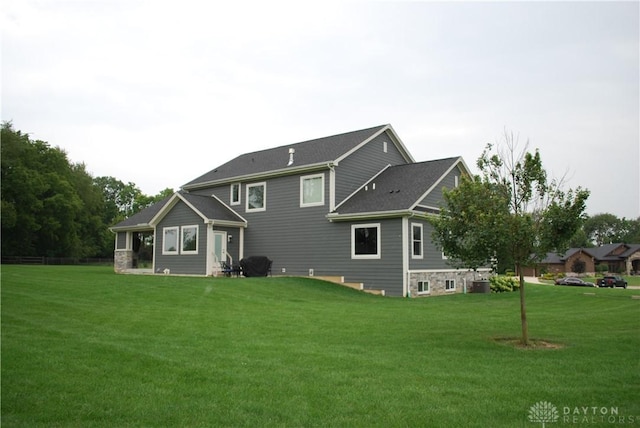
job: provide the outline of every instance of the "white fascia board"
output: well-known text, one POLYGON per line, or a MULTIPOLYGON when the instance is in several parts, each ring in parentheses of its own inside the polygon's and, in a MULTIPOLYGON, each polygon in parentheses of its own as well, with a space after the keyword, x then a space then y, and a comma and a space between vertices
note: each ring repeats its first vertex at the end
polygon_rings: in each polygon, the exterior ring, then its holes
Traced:
POLYGON ((405 159, 409 163, 415 163, 415 161, 411 154, 408 151, 398 136, 393 128, 388 124, 368 138, 364 140, 358 145, 341 156, 335 161, 336 164, 348 157, 368 143, 383 133, 387 132, 394 145, 399 149, 405 159))
POLYGON ((281 176, 292 175, 314 171, 328 169, 335 163, 332 161, 319 162, 321 163, 305 165, 297 167, 291 167, 258 173, 232 177, 200 183, 188 186, 182 186, 182 190, 195 190, 218 186, 231 183, 257 181, 281 176))
POLYGON ((145 223, 139 223, 141 224, 119 227, 110 227, 109 230, 114 233, 120 232, 133 231, 149 231, 154 229, 154 228, 151 224, 145 223))
POLYGON ((411 207, 411 209, 415 209, 419 205, 420 201, 424 200, 428 194, 432 192, 452 170, 460 164, 462 164, 464 168, 469 172, 462 158, 458 156, 458 159, 452 163, 452 164, 441 176, 428 190, 421 195, 411 207))
POLYGON ((247 227, 248 225, 248 221, 243 217, 239 214, 232 208, 215 195, 213 194, 210 196, 215 199, 227 209, 233 213, 239 218, 243 221, 242 222, 224 221, 216 221, 215 219, 212 221, 219 225, 225 225, 222 223, 228 223, 228 225, 232 225, 240 227, 247 227))
POLYGON ((365 183, 355 190, 341 202, 337 205, 335 209, 337 209, 355 195, 371 183, 387 169, 391 167, 391 164, 388 164, 365 183))
POLYGON ((358 221, 368 219, 375 219, 396 218, 408 216, 415 216, 415 213, 410 211, 404 210, 395 210, 393 211, 385 211, 373 212, 355 213, 349 214, 331 213, 326 215, 327 219, 332 222, 337 221, 351 221, 356 220, 358 221))

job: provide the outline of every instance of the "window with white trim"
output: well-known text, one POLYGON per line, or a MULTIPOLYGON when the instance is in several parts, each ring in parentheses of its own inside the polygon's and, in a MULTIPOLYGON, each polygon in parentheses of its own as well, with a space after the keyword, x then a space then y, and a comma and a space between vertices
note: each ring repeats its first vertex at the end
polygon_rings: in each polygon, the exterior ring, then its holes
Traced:
POLYGON ((455 291, 456 287, 456 284, 455 279, 449 279, 445 280, 445 290, 448 291, 455 291))
POLYGON ((239 183, 235 183, 231 185, 230 192, 230 205, 238 205, 240 204, 241 196, 241 187, 239 183))
POLYGON ((459 187, 459 177, 460 176, 456 175, 454 177, 454 187, 459 187))
POLYGON ((423 259, 423 228, 422 224, 414 223, 412 225, 412 258, 417 259, 423 259))
POLYGON ((246 189, 246 211, 249 212, 266 211, 266 182, 260 182, 262 183, 247 184, 246 189))
POLYGON ((324 205, 324 174, 315 174, 317 175, 302 176, 300 179, 300 206, 303 207, 324 205))
POLYGON ((181 231, 181 254, 198 254, 198 233, 199 227, 196 225, 190 225, 188 226, 182 226, 181 231))
POLYGON ((351 230, 352 259, 381 259, 381 244, 380 233, 381 227, 379 223, 375 224, 370 224, 352 225, 351 230))
POLYGON ((167 227, 163 228, 163 240, 162 255, 175 255, 179 254, 178 240, 179 234, 179 227, 167 227))
POLYGON ((430 292, 430 285, 429 281, 418 281, 418 294, 429 294, 430 292))

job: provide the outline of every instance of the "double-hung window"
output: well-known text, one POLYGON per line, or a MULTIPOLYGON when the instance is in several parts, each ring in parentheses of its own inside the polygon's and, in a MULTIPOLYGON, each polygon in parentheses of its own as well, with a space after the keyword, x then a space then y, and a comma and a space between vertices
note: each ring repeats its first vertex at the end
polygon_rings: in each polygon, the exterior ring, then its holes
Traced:
POLYGON ((240 204, 241 196, 241 187, 239 183, 235 183, 231 185, 230 194, 230 205, 238 205, 240 204))
POLYGON ((324 205, 324 174, 318 174, 314 175, 304 176, 300 178, 300 207, 319 206, 324 205))
POLYGON ((163 240, 162 255, 175 255, 179 254, 179 246, 178 242, 179 236, 179 227, 167 227, 163 228, 163 240))
POLYGON ((246 189, 246 211, 251 212, 266 211, 266 182, 247 184, 246 189))
POLYGON ((181 254, 198 254, 198 225, 191 225, 189 226, 182 226, 181 231, 181 254))
POLYGON ((376 224, 370 224, 352 225, 352 240, 351 238, 352 256, 353 259, 381 259, 381 239, 380 235, 381 227, 379 223, 376 224))
POLYGON ((412 258, 417 259, 423 259, 423 225, 415 223, 412 226, 412 258))
POLYGON ((198 254, 198 245, 199 227, 196 225, 189 225, 180 227, 176 226, 163 228, 163 233, 162 254, 165 255, 180 255, 178 254, 190 255, 198 254))

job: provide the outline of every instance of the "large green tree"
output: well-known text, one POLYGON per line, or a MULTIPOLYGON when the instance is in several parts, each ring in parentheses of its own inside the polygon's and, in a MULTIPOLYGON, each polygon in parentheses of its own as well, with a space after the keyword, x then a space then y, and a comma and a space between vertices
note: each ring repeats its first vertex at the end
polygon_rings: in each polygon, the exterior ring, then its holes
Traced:
POLYGON ((174 192, 168 188, 154 196, 146 196, 132 183, 124 183, 112 177, 91 177, 83 163, 75 164, 70 162, 64 150, 39 140, 31 140, 29 135, 14 129, 10 122, 4 122, 1 129, 1 150, 0 154, 1 168, 1 199, 2 255, 7 256, 99 257, 109 257, 113 255, 113 235, 108 228, 143 208, 163 199, 174 192))
POLYGON ((528 152, 528 142, 521 151, 517 137, 511 132, 505 131, 504 139, 500 144, 487 146, 477 162, 480 174, 473 177, 463 177, 459 187, 444 191, 444 202, 439 215, 431 219, 434 227, 433 239, 451 259, 464 266, 475 268, 483 264, 488 265, 493 258, 507 255, 512 259, 520 280, 520 307, 523 344, 528 346, 529 342, 523 267, 534 265, 550 251, 561 251, 580 228, 589 191, 581 189, 562 191, 562 182, 548 178, 538 151, 528 152))

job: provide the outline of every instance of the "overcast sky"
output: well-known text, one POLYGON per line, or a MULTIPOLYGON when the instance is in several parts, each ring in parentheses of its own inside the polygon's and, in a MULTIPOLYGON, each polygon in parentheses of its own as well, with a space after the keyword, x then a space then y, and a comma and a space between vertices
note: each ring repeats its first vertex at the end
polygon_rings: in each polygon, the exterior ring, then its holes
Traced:
POLYGON ((2 120, 12 120, 14 128, 65 150, 72 162, 84 162, 93 176, 111 176, 134 183, 148 196, 170 187, 175 189, 240 154, 390 123, 417 161, 462 155, 471 168, 487 143, 499 142, 505 129, 514 131, 533 150, 539 148, 545 168, 555 177, 567 176, 567 186, 589 188, 588 214, 608 212, 629 218, 640 217, 640 119, 639 2, 342 2, 285 3, 228 1, 54 1, 4 0, 2 6, 2 120))

